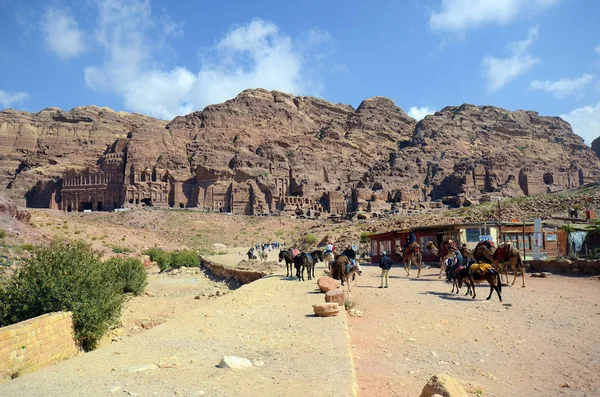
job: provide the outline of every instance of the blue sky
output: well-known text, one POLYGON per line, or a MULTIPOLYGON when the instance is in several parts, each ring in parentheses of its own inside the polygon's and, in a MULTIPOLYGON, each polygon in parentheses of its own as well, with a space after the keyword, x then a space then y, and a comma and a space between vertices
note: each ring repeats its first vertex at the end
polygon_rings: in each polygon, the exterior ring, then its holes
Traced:
POLYGON ((228 99, 247 88, 264 87, 358 106, 363 99, 373 96, 388 96, 413 117, 419 118, 447 106, 468 103, 538 111, 542 115, 563 116, 589 144, 600 132, 600 2, 585 0, 456 0, 320 1, 306 0, 301 2, 253 1, 80 0, 0 0, 0 108, 10 107, 34 112, 53 106, 65 109, 92 104, 169 119, 228 99))

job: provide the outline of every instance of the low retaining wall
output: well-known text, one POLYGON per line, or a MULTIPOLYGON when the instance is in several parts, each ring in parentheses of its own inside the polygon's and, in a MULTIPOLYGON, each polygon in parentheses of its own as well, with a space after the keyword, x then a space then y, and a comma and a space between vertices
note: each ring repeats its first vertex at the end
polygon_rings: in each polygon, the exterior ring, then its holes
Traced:
POLYGON ((528 272, 540 272, 561 273, 568 274, 591 275, 600 275, 600 261, 588 260, 583 259, 574 261, 568 260, 528 261, 526 263, 529 267, 528 272))
POLYGON ((31 372, 75 355, 79 352, 74 337, 72 312, 58 312, 47 314, 8 326, 0 328, 0 383, 25 373, 31 372))
POLYGON ((221 277, 232 277, 239 281, 242 285, 244 284, 248 284, 261 278, 266 276, 266 273, 261 272, 257 272, 242 270, 231 268, 202 259, 203 266, 207 268, 211 272, 215 275, 221 277))

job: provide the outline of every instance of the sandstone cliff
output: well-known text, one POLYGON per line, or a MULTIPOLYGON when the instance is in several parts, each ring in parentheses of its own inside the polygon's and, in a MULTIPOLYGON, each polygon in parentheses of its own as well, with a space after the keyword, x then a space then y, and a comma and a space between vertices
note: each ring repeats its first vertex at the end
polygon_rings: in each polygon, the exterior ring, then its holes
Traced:
MULTIPOLYGON (((236 98, 175 119, 169 123, 143 116, 89 106, 66 112, 53 108, 33 114, 11 110, 0 111, 0 181, 12 198, 19 198, 39 180, 56 181, 38 184, 30 196, 41 197, 60 188, 59 175, 68 168, 101 167, 107 153, 119 153, 123 195, 112 192, 111 200, 122 200, 124 204, 154 203, 160 198, 165 204, 253 214, 273 210, 313 209, 341 213, 351 210, 383 210, 414 203, 435 201, 458 206, 479 200, 486 193, 508 196, 528 195, 572 188, 588 182, 600 181, 600 161, 564 121, 556 117, 543 117, 532 111, 509 111, 489 106, 464 105, 447 107, 417 123, 390 100, 382 97, 367 98, 356 110, 350 105, 334 104, 317 98, 254 89, 242 91, 236 98)), ((46 207, 47 200, 27 200, 46 207)))
MULTIPOLYGON (((167 122, 141 115, 114 111, 105 107, 87 106, 75 108, 68 112, 55 108, 48 108, 34 114, 10 109, 0 111, 0 185, 11 198, 22 200, 24 195, 37 181, 55 180, 67 169, 82 169, 95 166, 100 155, 119 138, 126 138, 130 135, 136 135, 140 129, 163 129, 167 122)), ((168 152, 167 141, 164 146, 156 148, 157 151, 168 152)), ((153 145, 163 143, 162 136, 158 140, 154 140, 153 145)))

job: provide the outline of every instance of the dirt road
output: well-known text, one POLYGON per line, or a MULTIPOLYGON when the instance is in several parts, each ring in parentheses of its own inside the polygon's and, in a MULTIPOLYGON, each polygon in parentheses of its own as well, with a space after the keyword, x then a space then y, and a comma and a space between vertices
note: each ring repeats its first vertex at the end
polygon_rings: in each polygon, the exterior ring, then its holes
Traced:
POLYGON ((364 272, 357 287, 352 289, 352 298, 365 315, 360 318, 348 318, 360 396, 417 396, 430 376, 442 372, 463 380, 473 396, 600 396, 600 279, 553 276, 543 279, 526 277, 526 289, 517 285, 503 288, 503 303, 494 295, 490 301, 485 300, 489 291, 487 285, 478 286, 477 301, 462 295, 450 295, 451 285, 439 280, 435 269, 424 270, 421 279, 407 279, 402 268, 396 267, 391 269, 390 289, 378 289, 380 269, 375 266, 363 266, 364 272))

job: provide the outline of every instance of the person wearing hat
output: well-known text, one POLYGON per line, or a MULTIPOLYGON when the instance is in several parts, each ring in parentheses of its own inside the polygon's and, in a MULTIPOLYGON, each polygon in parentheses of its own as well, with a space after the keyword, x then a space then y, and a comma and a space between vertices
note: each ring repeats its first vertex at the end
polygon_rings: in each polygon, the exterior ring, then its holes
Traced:
POLYGON ((393 265, 393 263, 392 259, 388 256, 387 256, 385 251, 383 251, 382 254, 382 258, 381 258, 379 267, 382 269, 381 282, 381 286, 378 288, 388 288, 388 275, 390 270, 393 265))

